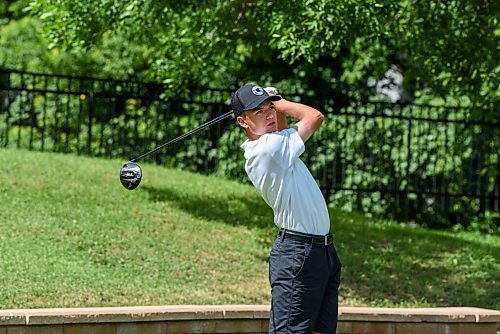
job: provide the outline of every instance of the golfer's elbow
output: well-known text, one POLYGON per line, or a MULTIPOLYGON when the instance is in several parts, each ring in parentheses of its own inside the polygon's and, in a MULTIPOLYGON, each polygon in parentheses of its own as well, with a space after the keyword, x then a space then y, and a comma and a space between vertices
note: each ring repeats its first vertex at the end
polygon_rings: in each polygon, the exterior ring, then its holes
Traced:
POLYGON ((313 117, 313 120, 314 128, 317 129, 320 127, 324 120, 324 115, 319 111, 315 109, 315 113, 313 117))
POLYGON ((309 108, 303 118, 297 123, 295 127, 297 130, 304 143, 318 130, 322 123, 324 119, 324 115, 320 112, 313 108, 309 108))

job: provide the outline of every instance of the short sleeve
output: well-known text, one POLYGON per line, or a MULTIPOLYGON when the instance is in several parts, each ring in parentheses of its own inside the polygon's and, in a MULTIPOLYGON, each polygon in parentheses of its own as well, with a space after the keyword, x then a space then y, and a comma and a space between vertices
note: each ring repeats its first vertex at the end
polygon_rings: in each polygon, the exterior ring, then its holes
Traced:
POLYGON ((295 162, 305 150, 305 145, 297 131, 292 128, 281 131, 270 133, 266 135, 266 150, 278 164, 285 168, 292 166, 295 162))

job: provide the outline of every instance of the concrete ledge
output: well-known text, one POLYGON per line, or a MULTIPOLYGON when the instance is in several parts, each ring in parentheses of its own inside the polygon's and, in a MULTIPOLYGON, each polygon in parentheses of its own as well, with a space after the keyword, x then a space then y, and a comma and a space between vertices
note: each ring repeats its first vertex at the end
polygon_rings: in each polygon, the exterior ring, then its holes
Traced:
POLYGON ((94 323, 127 322, 156 321, 189 320, 197 320, 240 319, 268 319, 269 315, 269 307, 257 305, 203 306, 185 305, 183 306, 158 306, 124 307, 84 308, 37 309, 24 309, 0 310, 0 325, 28 325, 51 324, 94 323))
POLYGON ((444 322, 448 323, 459 322, 473 323, 488 322, 495 322, 500 323, 500 311, 479 308, 467 307, 428 308, 378 308, 356 307, 341 307, 339 311, 339 319, 346 321, 369 321, 392 322, 444 322))
MULTIPOLYGON (((238 305, 196 306, 187 305, 183 306, 110 307, 100 308, 34 309, 0 310, 0 334, 41 334, 52 333, 56 334, 75 333, 109 334, 204 333, 251 333, 256 334, 267 333, 268 326, 269 306, 261 305, 238 305)), ((338 334, 403 334, 423 333, 430 334, 440 334, 444 333, 455 334, 497 334, 497 328, 500 323, 500 311, 468 307, 448 308, 385 308, 341 307, 339 313, 338 334)))

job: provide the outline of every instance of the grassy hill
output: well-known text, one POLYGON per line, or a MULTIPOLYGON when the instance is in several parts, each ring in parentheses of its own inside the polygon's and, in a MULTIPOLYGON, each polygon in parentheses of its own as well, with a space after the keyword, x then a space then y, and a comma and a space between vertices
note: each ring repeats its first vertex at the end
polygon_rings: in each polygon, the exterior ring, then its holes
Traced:
MULTIPOLYGON (((184 304, 269 304, 268 268, 267 261, 269 250, 277 230, 272 221, 272 213, 251 185, 145 164, 141 164, 144 176, 140 187, 133 191, 124 190, 119 181, 118 173, 124 161, 100 159, 57 154, 0 149, 0 163, 3 167, 0 176, 0 308, 71 307, 184 304)), ((356 214, 332 210, 331 214, 337 249, 343 263, 341 305, 402 306, 473 306, 500 309, 500 237, 470 233, 452 233, 427 230, 369 218, 356 214)))

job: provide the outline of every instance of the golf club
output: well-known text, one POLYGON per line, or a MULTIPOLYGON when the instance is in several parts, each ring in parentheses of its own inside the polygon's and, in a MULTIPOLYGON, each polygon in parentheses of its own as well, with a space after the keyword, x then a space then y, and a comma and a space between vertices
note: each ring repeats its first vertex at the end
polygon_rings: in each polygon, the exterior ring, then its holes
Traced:
POLYGON ((213 119, 188 132, 177 137, 159 146, 154 149, 139 156, 131 160, 123 165, 120 171, 120 180, 122 185, 128 190, 132 190, 138 187, 141 181, 142 177, 142 171, 140 166, 135 162, 147 156, 156 152, 161 149, 177 142, 203 129, 228 117, 233 114, 233 110, 228 112, 213 119))

